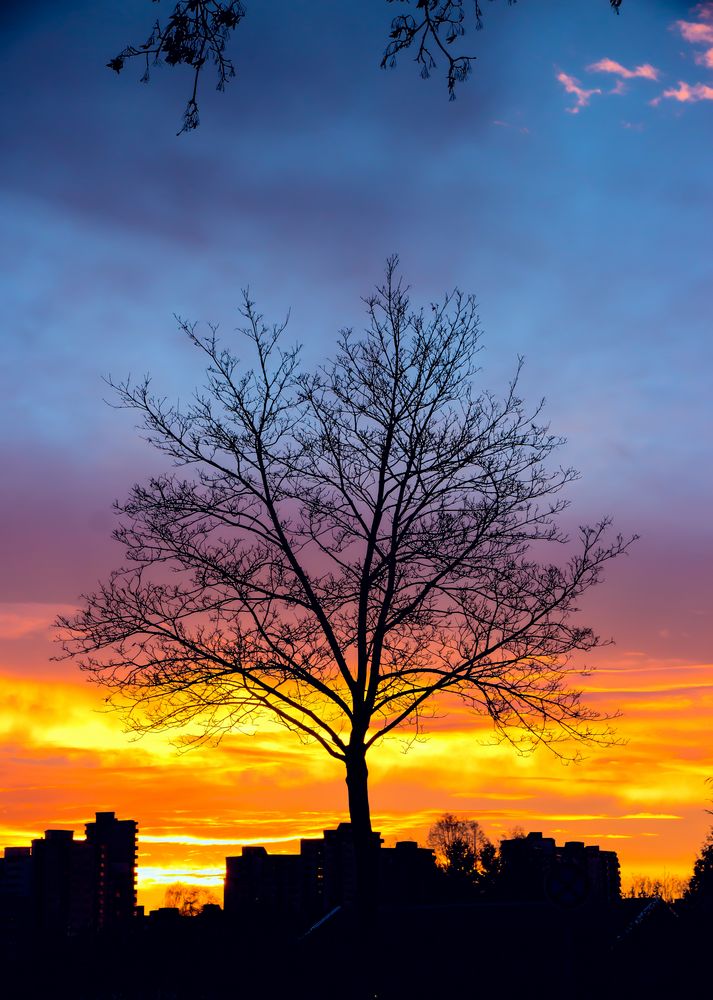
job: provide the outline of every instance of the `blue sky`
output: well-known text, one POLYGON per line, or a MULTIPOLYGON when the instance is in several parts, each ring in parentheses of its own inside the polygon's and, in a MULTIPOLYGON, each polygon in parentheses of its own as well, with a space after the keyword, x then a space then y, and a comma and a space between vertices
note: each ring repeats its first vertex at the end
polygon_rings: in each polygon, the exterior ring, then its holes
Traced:
MULTIPOLYGON (((48 585, 67 549, 48 527, 70 515, 106 533, 109 501, 151 464, 126 416, 106 407, 102 376, 152 373, 167 392, 187 392, 200 378, 193 355, 177 335, 173 314, 217 322, 231 336, 241 287, 248 286, 267 316, 278 320, 291 308, 290 335, 304 343, 308 361, 328 351, 339 327, 361 323, 361 299, 379 278, 386 256, 398 252, 415 301, 427 302, 455 284, 478 295, 484 329, 483 384, 502 387, 518 353, 527 358, 523 384, 528 399, 546 395, 553 428, 570 438, 565 458, 583 471, 576 495, 584 517, 604 510, 649 539, 640 547, 669 545, 692 555, 709 540, 710 405, 710 130, 713 101, 660 98, 667 89, 713 80, 713 70, 699 63, 708 46, 686 40, 677 22, 707 26, 706 8, 628 0, 617 18, 605 2, 489 4, 484 31, 468 34, 463 47, 478 54, 473 76, 449 103, 442 72, 423 82, 408 54, 393 71, 378 69, 392 7, 385 4, 253 3, 231 46, 238 76, 221 95, 203 80, 200 130, 176 138, 190 77, 180 71, 156 70, 149 86, 138 84, 138 64, 117 77, 103 63, 127 42, 142 39, 157 8, 147 2, 75 3, 7 7, 1 78, 6 104, 1 182, 4 313, 2 394, 10 564, 29 546, 38 548, 30 580, 22 567, 12 576, 28 600, 34 586, 67 600, 78 581, 48 585), (654 66, 658 80, 588 70, 605 58, 632 74, 640 66, 654 66), (595 92, 580 109, 557 75, 595 92), (21 538, 33 523, 44 544, 21 538)), ((97 536, 86 572, 101 574, 107 558, 97 536)))

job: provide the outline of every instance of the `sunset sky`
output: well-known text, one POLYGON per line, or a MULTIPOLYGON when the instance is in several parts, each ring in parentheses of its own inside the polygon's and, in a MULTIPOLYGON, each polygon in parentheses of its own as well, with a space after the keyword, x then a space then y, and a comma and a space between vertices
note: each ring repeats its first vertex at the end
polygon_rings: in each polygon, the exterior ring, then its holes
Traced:
POLYGON ((139 820, 141 902, 154 906, 171 880, 220 885, 224 857, 250 842, 285 850, 345 817, 346 793, 338 764, 274 727, 227 739, 220 747, 177 754, 168 735, 132 742, 72 662, 54 662, 50 625, 122 560, 112 536, 112 501, 161 464, 136 432, 131 414, 113 408, 104 377, 151 374, 162 393, 186 397, 203 376, 173 317, 216 322, 230 339, 245 286, 271 321, 290 313, 289 336, 303 344, 307 364, 330 354, 339 328, 363 325, 363 297, 379 281, 387 255, 398 253, 415 301, 428 303, 456 285, 477 295, 484 329, 481 386, 501 391, 522 354, 526 399, 544 398, 553 430, 569 439, 560 459, 582 471, 572 490, 571 525, 612 514, 617 529, 642 538, 583 602, 583 620, 616 641, 588 660, 599 669, 583 682, 593 707, 620 712, 620 743, 567 767, 545 750, 524 759, 490 742, 488 724, 457 709, 437 720, 432 736, 407 750, 397 738, 376 750, 370 764, 374 824, 387 837, 424 838, 431 822, 446 809, 479 819, 493 840, 515 826, 616 849, 625 874, 687 874, 708 827, 713 762, 711 353, 713 173, 713 5, 625 0, 618 18, 605 0, 525 0, 487 4, 484 31, 468 33, 462 49, 477 54, 473 75, 450 103, 441 71, 424 81, 408 52, 393 71, 378 67, 394 6, 379 0, 252 0, 231 46, 238 75, 221 95, 204 79, 199 131, 176 137, 190 85, 189 74, 163 68, 143 87, 138 64, 116 76, 103 65, 127 43, 141 41, 168 0, 69 0, 28 5, 15 0, 0 7, 0 88, 4 98, 0 187, 2 316, 0 385, 0 845, 25 843, 51 826, 81 830, 97 809, 139 820))

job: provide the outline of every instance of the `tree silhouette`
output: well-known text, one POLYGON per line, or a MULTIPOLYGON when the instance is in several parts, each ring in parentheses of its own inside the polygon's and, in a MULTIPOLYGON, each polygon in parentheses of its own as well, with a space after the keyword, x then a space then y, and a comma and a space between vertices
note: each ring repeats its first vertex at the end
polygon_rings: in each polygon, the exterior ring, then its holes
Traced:
POLYGON ((687 880, 664 872, 662 876, 656 877, 640 874, 633 875, 629 880, 628 890, 626 894, 629 898, 650 898, 657 897, 667 902, 672 902, 684 896, 688 885, 687 880))
POLYGON ((684 895, 685 901, 713 910, 713 827, 708 832, 700 852, 695 862, 692 876, 684 895))
POLYGON ((334 358, 311 372, 301 370, 299 349, 282 347, 284 324, 268 327, 246 294, 244 336, 257 357, 254 369, 245 368, 212 328, 205 336, 183 321, 185 335, 208 360, 206 389, 181 408, 152 393, 149 382, 115 384, 121 406, 139 411, 149 442, 175 462, 176 470, 135 486, 126 501, 115 506, 122 520, 114 535, 125 548, 128 564, 112 573, 74 617, 62 618, 65 647, 125 711, 129 726, 139 733, 199 723, 194 741, 217 739, 270 715, 344 764, 361 897, 368 898, 373 870, 367 755, 378 741, 404 726, 419 734, 437 698, 448 693, 491 720, 497 732, 523 750, 564 739, 611 740, 611 728, 571 687, 570 655, 600 644, 592 630, 571 621, 580 595, 599 580, 604 565, 629 545, 619 536, 607 541, 608 520, 580 529, 577 550, 557 564, 541 560, 568 541, 558 522, 568 502, 558 494, 577 474, 546 464, 561 443, 517 395, 517 375, 502 398, 474 388, 480 337, 475 300, 456 291, 425 311, 412 309, 394 257, 388 262, 385 281, 366 301, 368 326, 361 339, 344 329, 334 358))
POLYGON ((206 905, 218 905, 218 898, 211 890, 198 885, 175 882, 167 886, 164 895, 163 906, 177 908, 183 916, 193 917, 198 916, 206 905))
POLYGON ((457 898, 489 894, 495 889, 500 868, 498 852, 477 821, 460 818, 447 812, 430 827, 427 842, 435 851, 437 864, 446 878, 450 894, 457 898))
MULTIPOLYGON (((193 83, 179 134, 197 128, 199 124, 198 86, 201 73, 207 62, 213 64, 217 74, 217 89, 221 91, 235 74, 233 62, 226 54, 226 47, 232 33, 245 16, 247 10, 241 0, 178 0, 166 21, 156 20, 146 41, 138 45, 130 44, 108 62, 107 67, 120 74, 128 60, 138 57, 145 66, 141 81, 148 82, 152 65, 187 65, 193 70, 193 83)), ((392 18, 388 40, 381 61, 381 67, 394 67, 399 56, 410 48, 416 52, 415 59, 422 77, 427 78, 439 63, 445 65, 449 98, 455 98, 456 83, 465 81, 471 74, 475 56, 457 53, 452 46, 464 37, 469 26, 479 30, 483 25, 484 10, 481 0, 473 0, 472 8, 467 14, 465 0, 385 0, 416 11, 397 15, 392 18)), ((617 14, 623 0, 608 0, 612 8, 617 14)), ((508 0, 510 6, 517 0, 508 0)))

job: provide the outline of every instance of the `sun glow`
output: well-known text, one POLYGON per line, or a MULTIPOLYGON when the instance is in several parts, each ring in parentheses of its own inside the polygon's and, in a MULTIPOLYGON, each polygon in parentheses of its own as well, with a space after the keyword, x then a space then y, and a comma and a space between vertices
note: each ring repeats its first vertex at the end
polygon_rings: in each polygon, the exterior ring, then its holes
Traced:
MULTIPOLYGON (((73 669, 58 669, 54 675, 17 670, 10 661, 0 673, 0 745, 3 805, 0 815, 0 845, 25 844, 48 828, 70 828, 83 837, 83 824, 96 810, 111 809, 140 821, 139 895, 145 906, 160 905, 166 885, 180 880, 220 888, 226 855, 238 854, 242 845, 262 844, 279 853, 298 851, 300 837, 314 837, 345 817, 346 797, 340 764, 272 723, 246 736, 234 734, 218 745, 179 753, 167 732, 133 740, 115 713, 107 712, 101 690, 87 684, 73 669)), ((428 828, 444 810, 477 817, 493 840, 519 826, 565 839, 611 843, 619 853, 624 873, 687 875, 708 825, 706 780, 713 771, 708 735, 713 703, 713 664, 646 661, 633 652, 610 655, 584 683, 589 703, 603 711, 620 710, 617 746, 588 748, 584 762, 568 765, 546 750, 520 757, 507 742, 496 743, 486 720, 474 718, 456 703, 432 722, 432 734, 410 741, 408 732, 377 745, 370 758, 373 822, 388 844, 406 837, 424 841, 428 828)), ((37 619, 30 608, 27 628, 16 614, 10 621, 12 632, 26 638, 37 619)))

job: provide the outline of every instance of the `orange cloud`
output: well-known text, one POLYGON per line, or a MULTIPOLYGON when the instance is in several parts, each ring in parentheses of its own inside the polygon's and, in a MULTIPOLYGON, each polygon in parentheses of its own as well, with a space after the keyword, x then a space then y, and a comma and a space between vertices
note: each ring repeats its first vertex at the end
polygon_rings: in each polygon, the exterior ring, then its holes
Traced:
MULTIPOLYGON (((0 817, 0 846, 25 843, 48 827, 74 828, 79 834, 96 809, 114 809, 122 816, 139 820, 139 900, 150 907, 160 904, 166 885, 176 880, 220 887, 225 856, 238 853, 241 845, 262 843, 278 853, 297 850, 299 837, 314 836, 347 816, 344 780, 339 764, 275 726, 264 726, 247 738, 237 733, 218 746, 178 754, 164 733, 132 743, 115 715, 102 712, 102 693, 78 677, 39 678, 0 671, 0 784, 4 802, 0 817)), ((442 705, 447 716, 433 720, 434 732, 404 753, 404 742, 395 737, 374 753, 370 763, 373 820, 387 842, 409 838, 424 842, 429 826, 445 811, 477 817, 494 841, 518 825, 559 838, 614 844, 625 871, 660 876, 663 871, 684 876, 689 872, 711 818, 704 812, 710 792, 704 780, 713 773, 710 720, 713 715, 713 664, 647 660, 636 653, 601 651, 599 670, 585 680, 587 702, 603 711, 621 709, 618 746, 590 747, 582 764, 567 766, 546 751, 520 757, 507 744, 494 742, 488 720, 470 715, 460 704, 442 705)))
POLYGON ((561 71, 556 76, 557 80, 561 83, 567 93, 572 95, 577 99, 574 105, 566 109, 570 114, 577 114, 584 107, 588 105, 592 96, 596 94, 601 94, 601 90, 597 88, 588 90, 581 87, 579 81, 575 78, 561 71))
POLYGON ((609 58, 604 58, 586 67, 589 72, 600 72, 613 74, 617 75, 626 80, 637 78, 642 78, 655 81, 659 78, 659 71, 654 67, 648 63, 638 66, 631 70, 619 63, 609 58))

